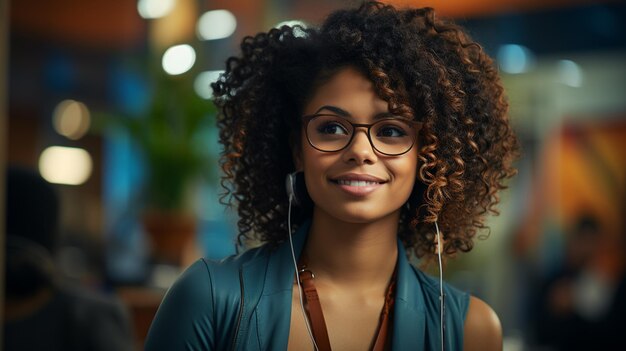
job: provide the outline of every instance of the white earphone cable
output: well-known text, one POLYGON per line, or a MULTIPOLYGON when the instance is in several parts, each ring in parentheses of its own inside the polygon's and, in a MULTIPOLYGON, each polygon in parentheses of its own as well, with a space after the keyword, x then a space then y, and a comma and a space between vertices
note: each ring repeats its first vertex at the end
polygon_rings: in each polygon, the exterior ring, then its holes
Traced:
POLYGON ((444 337, 444 309, 445 305, 444 302, 443 279, 442 255, 441 238, 440 233, 437 222, 435 222, 436 233, 437 237, 437 250, 438 256, 439 274, 439 278, 440 298, 439 296, 440 304, 440 330, 441 350, 443 351, 445 350, 444 337))
POLYGON ((305 311, 302 293, 302 287, 299 279, 297 261, 293 245, 291 223, 291 210, 292 206, 293 194, 289 194, 288 220, 288 227, 289 231, 288 235, 294 267, 295 268, 296 280, 298 286, 298 290, 300 305, 306 328, 309 335, 313 343, 314 348, 316 351, 320 351, 319 350, 314 337, 312 333, 308 318, 305 311))

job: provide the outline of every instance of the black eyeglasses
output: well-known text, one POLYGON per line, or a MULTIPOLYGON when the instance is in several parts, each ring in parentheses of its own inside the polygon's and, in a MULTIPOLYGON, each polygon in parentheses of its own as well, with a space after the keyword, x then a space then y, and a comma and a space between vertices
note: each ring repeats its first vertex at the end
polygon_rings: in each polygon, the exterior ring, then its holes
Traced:
POLYGON ((336 115, 330 114, 315 114, 302 117, 307 138, 311 146, 322 152, 335 152, 346 148, 354 138, 356 128, 367 128, 367 136, 372 147, 381 154, 392 156, 402 155, 410 150, 416 142, 418 131, 422 128, 422 123, 399 118, 386 118, 378 120, 371 124, 356 124, 336 115))

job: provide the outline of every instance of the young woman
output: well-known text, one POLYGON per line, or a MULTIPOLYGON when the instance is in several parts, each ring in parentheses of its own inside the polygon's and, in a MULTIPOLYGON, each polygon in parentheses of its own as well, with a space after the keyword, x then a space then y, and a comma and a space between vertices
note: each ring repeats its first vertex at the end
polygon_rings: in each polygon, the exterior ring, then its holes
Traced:
POLYGON ((238 208, 240 243, 256 240, 265 244, 219 262, 202 259, 190 267, 169 290, 152 325, 146 345, 147 350, 457 350, 501 350, 502 336, 499 320, 490 307, 478 299, 431 278, 409 264, 407 252, 427 261, 471 250, 476 232, 484 227, 484 218, 498 202, 498 192, 514 173, 511 163, 517 152, 517 142, 509 124, 503 90, 492 60, 457 25, 437 19, 432 8, 399 10, 373 1, 354 9, 336 11, 317 29, 283 27, 243 39, 241 56, 229 58, 225 74, 213 86, 220 113, 223 180, 229 202, 238 208))

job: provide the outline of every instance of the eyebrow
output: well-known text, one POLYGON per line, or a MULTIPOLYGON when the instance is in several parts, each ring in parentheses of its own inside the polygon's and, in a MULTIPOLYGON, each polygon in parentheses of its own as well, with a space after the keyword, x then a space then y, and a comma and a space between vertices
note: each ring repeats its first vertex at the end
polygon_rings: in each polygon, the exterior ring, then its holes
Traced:
MULTIPOLYGON (((352 115, 348 112, 338 107, 330 105, 325 105, 321 107, 314 113, 311 115, 315 115, 320 114, 320 112, 324 110, 328 110, 340 116, 341 117, 348 118, 352 118, 352 115)), ((395 115, 390 112, 382 112, 375 115, 374 115, 373 119, 375 120, 385 118, 394 117, 398 117, 403 119, 407 119, 403 117, 395 115)))

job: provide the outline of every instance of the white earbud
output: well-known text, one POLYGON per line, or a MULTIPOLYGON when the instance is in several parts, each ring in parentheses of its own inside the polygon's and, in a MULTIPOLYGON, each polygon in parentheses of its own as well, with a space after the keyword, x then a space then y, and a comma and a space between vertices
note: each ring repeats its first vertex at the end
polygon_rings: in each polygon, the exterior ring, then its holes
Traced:
POLYGON ((297 171, 287 174, 285 181, 285 185, 287 194, 290 200, 290 205, 292 200, 295 205, 300 205, 299 199, 298 199, 296 191, 297 187, 296 180, 297 182, 297 171))

